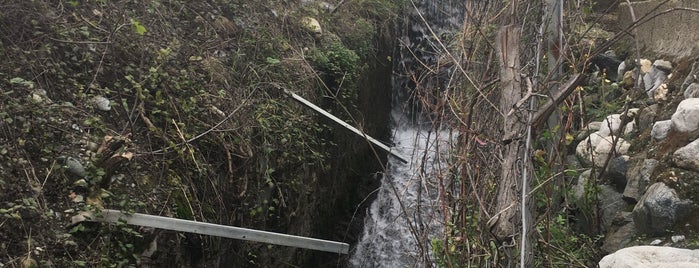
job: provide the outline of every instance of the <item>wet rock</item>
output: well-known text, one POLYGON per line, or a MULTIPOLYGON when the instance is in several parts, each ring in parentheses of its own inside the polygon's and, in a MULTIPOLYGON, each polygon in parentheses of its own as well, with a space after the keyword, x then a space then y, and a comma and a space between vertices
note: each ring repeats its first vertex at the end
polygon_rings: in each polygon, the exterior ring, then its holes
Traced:
POLYGON ((659 121, 654 123, 651 132, 651 136, 654 140, 658 141, 663 140, 666 138, 669 131, 671 127, 671 120, 666 120, 662 121, 659 121))
POLYGON ((684 216, 686 215, 691 206, 691 201, 687 200, 681 200, 678 196, 675 190, 662 183, 661 181, 650 186, 646 192, 637 203, 633 210, 633 216, 634 222, 639 232, 651 235, 663 235, 684 216))
POLYGON ((686 87, 686 88, 683 95, 685 99, 695 98, 699 98, 699 83, 695 83, 692 83, 686 87))
POLYGON ((637 161, 627 173, 627 181, 626 186, 623 193, 623 197, 628 201, 633 203, 640 199, 645 192, 645 190, 650 181, 650 178, 657 165, 659 161, 652 159, 645 159, 642 161, 637 161))
POLYGON ((699 267, 699 250, 695 250, 666 247, 644 246, 635 246, 621 249, 612 254, 605 256, 599 263, 599 268, 661 268, 659 267, 695 268, 699 267))
POLYGON ((677 166, 682 168, 699 172, 699 139, 697 139, 685 146, 677 150, 673 154, 673 161, 677 166))
POLYGON ((672 124, 672 128, 680 132, 691 132, 695 130, 699 129, 699 98, 691 98, 684 100, 679 104, 675 113, 671 116, 672 124))

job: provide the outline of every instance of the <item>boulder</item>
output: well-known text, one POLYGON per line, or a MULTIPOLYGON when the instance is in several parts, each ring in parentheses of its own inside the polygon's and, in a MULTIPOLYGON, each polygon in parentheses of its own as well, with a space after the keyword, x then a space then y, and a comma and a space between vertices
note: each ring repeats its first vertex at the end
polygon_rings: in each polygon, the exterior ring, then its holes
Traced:
POLYGON ((669 247, 643 246, 636 246, 634 247, 624 248, 604 257, 599 263, 599 268, 661 268, 665 267, 678 268, 699 268, 699 250, 684 249, 669 247))
POLYGON ((674 163, 679 167, 686 169, 695 171, 699 172, 699 139, 697 139, 685 146, 675 151, 672 158, 674 163))
POLYGON ((629 156, 625 155, 622 155, 611 160, 608 167, 605 175, 617 189, 624 189, 626 185, 627 181, 627 177, 626 177, 628 169, 628 164, 629 156))
POLYGON ((636 122, 634 121, 628 122, 625 126, 623 133, 623 135, 627 135, 633 132, 636 128, 636 122))
POLYGON ((601 122, 600 127, 598 133, 603 137, 609 136, 613 133, 618 133, 618 131, 621 126, 622 121, 621 119, 621 115, 619 114, 613 114, 608 116, 601 122))
POLYGON ((623 193, 623 197, 628 201, 633 203, 640 199, 640 198, 645 192, 646 187, 650 181, 650 178, 655 168, 659 162, 654 159, 645 159, 642 161, 637 161, 627 173, 627 182, 623 193))
POLYGON ((627 204, 622 198, 622 194, 617 192, 612 186, 608 185, 599 185, 599 201, 601 225, 601 231, 605 232, 610 229, 611 226, 616 214, 624 210, 627 204))
POLYGON ((585 195, 585 184, 586 186, 588 180, 591 175, 591 169, 587 169, 579 175, 576 184, 572 186, 572 191, 574 200, 578 202, 582 201, 585 195))
POLYGON ((611 253, 623 248, 631 242, 635 237, 637 231, 634 224, 632 220, 631 222, 627 222, 621 227, 616 230, 612 230, 608 232, 604 239, 603 244, 601 248, 603 252, 607 253, 611 253))
POLYGON ((653 122, 655 122, 655 118, 657 114, 658 108, 658 104, 653 104, 642 109, 639 114, 638 117, 638 122, 637 126, 639 127, 639 131, 643 131, 644 130, 648 127, 652 126, 653 122))
POLYGON ((699 98, 690 98, 682 101, 678 106, 675 113, 671 117, 672 124, 672 128, 677 131, 682 132, 691 132, 699 129, 699 98))
POLYGON ((591 159, 596 167, 602 167, 607 160, 608 156, 621 155, 626 154, 630 147, 630 143, 626 142, 622 137, 615 138, 612 136, 608 136, 601 139, 595 149, 593 153, 593 158, 591 159), (614 140, 617 142, 614 145, 614 140))
POLYGON ((644 87, 648 96, 649 97, 655 99, 655 94, 659 87, 664 83, 668 76, 667 73, 661 70, 654 65, 653 65, 648 73, 643 76, 644 87))
POLYGON ((687 86, 685 90, 683 95, 685 99, 695 98, 699 98, 699 83, 694 82, 687 86))
POLYGON ((594 132, 580 142, 576 147, 576 155, 580 161, 581 165, 585 167, 588 167, 592 165, 593 153, 594 149, 600 142, 603 137, 597 132, 594 132))
POLYGON ((654 123, 651 132, 651 136, 654 140, 658 141, 663 140, 666 138, 669 131, 672 125, 671 120, 662 120, 664 121, 659 121, 654 123))
POLYGON ((586 167, 593 165, 597 167, 602 167, 610 155, 610 152, 614 149, 614 153, 611 153, 612 156, 626 154, 631 145, 622 138, 615 138, 612 136, 602 136, 599 131, 594 133, 593 133, 578 144, 576 148, 576 154, 582 165, 586 167), (614 148, 612 146, 615 139, 616 143, 614 148))
POLYGON ((655 236, 663 235, 683 217, 685 216, 691 207, 691 201, 685 200, 681 200, 678 196, 675 190, 662 183, 661 181, 650 186, 646 192, 637 203, 633 210, 633 220, 639 232, 655 236))
POLYGON ((587 137, 592 133, 596 132, 600 129, 601 125, 601 122, 597 121, 593 121, 593 122, 588 123, 586 127, 582 128, 580 132, 576 137, 576 140, 579 141, 583 140, 587 137))

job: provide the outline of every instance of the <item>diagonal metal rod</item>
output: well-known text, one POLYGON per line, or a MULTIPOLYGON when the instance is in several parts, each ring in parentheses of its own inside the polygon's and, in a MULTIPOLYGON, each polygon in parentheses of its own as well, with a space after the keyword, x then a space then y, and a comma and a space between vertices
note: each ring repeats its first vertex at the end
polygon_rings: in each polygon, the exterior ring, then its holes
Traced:
POLYGON ((295 100, 308 107, 312 109, 318 113, 330 119, 349 130, 362 137, 373 144, 392 155, 405 164, 409 163, 409 159, 405 157, 396 152, 386 145, 372 137, 354 127, 319 107, 310 102, 302 97, 294 93, 287 89, 283 89, 285 93, 292 97, 295 100))
POLYGON ((349 244, 345 243, 291 235, 215 224, 145 214, 137 213, 129 214, 116 210, 108 209, 104 209, 98 214, 94 214, 89 212, 83 215, 78 215, 73 218, 73 223, 77 223, 83 221, 91 221, 112 223, 125 222, 128 224, 177 231, 245 240, 287 246, 330 252, 341 254, 348 254, 349 250, 349 244))

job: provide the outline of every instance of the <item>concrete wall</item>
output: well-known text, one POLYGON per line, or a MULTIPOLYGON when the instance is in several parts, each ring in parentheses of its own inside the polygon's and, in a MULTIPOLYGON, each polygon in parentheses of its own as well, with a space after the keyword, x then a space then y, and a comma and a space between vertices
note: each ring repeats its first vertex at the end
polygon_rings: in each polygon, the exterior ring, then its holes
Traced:
MULTIPOLYGON (((636 32, 638 40, 642 49, 650 50, 670 60, 675 60, 690 57, 693 55, 699 55, 699 13, 690 11, 678 10, 661 15, 638 27, 636 32)), ((657 14, 666 10, 678 7, 692 8, 699 11, 699 0, 671 0, 654 11, 655 7, 665 0, 652 0, 640 1, 636 1, 631 1, 631 6, 635 13, 637 20, 647 13, 657 14)), ((633 22, 628 4, 624 0, 619 6, 619 22, 621 27, 624 28, 633 22)))

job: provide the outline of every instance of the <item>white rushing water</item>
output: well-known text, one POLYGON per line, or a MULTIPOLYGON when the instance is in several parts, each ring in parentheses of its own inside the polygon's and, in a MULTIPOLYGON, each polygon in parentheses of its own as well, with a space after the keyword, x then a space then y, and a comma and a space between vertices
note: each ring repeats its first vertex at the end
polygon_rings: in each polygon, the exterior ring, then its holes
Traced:
POLYGON ((448 153, 450 135, 448 131, 434 131, 413 126, 396 128, 393 149, 406 156, 411 156, 412 162, 406 165, 395 159, 389 159, 388 171, 382 179, 381 186, 376 199, 372 204, 365 220, 364 234, 350 261, 352 267, 426 267, 425 263, 432 264, 431 249, 431 240, 443 238, 444 219, 441 212, 440 189, 440 179, 445 180, 448 168, 445 161, 448 153))
POLYGON ((435 267, 435 260, 432 250, 432 240, 443 239, 445 222, 442 203, 444 186, 448 184, 448 173, 447 158, 451 148, 452 132, 434 125, 425 118, 433 117, 428 110, 418 104, 418 99, 438 98, 448 83, 450 70, 435 74, 421 69, 423 65, 436 66, 445 56, 442 44, 448 45, 449 38, 459 31, 463 16, 463 0, 412 0, 407 3, 406 16, 396 29, 402 44, 395 57, 393 84, 394 101, 392 114, 394 133, 392 150, 397 150, 400 154, 411 158, 410 163, 404 164, 396 159, 390 158, 375 200, 371 205, 365 218, 364 231, 349 261, 349 267, 435 267), (416 92, 417 88, 425 92, 416 92), (440 38, 441 44, 434 37, 440 38))

